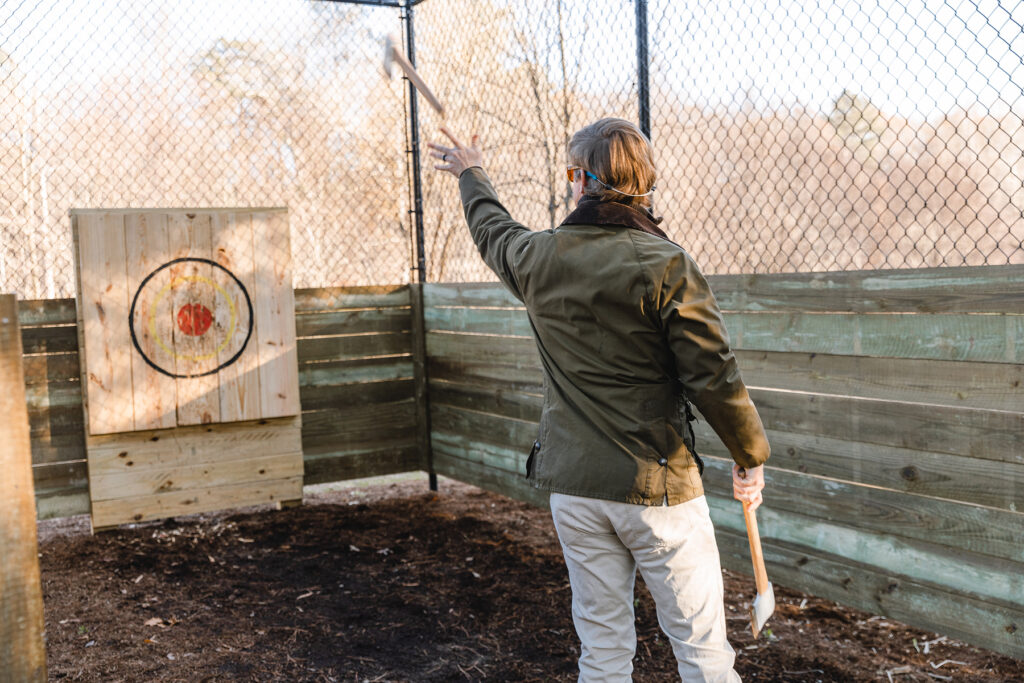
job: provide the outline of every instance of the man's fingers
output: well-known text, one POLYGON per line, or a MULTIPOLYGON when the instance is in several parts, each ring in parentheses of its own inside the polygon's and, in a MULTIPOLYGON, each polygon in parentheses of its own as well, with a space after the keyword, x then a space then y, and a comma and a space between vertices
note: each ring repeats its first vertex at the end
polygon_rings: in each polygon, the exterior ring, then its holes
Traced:
POLYGON ((464 145, 444 126, 440 127, 441 132, 449 138, 453 143, 457 149, 463 149, 464 145))

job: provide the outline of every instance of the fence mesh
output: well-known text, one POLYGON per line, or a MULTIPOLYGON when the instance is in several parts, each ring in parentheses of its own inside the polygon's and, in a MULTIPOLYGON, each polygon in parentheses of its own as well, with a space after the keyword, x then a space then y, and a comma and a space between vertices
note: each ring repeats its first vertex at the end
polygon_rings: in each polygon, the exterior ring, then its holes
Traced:
MULTIPOLYGON (((662 227, 710 273, 774 272, 1024 263, 1023 3, 1007 8, 995 2, 868 1, 831 3, 651 0, 645 3, 649 28, 652 136, 659 172, 654 210, 665 217, 662 227)), ((515 218, 536 229, 548 229, 568 213, 565 141, 579 126, 605 114, 638 120, 635 0, 425 2, 416 9, 423 69, 452 109, 448 125, 461 132, 479 131, 486 144, 489 170, 515 218)), ((492 279, 464 233, 452 183, 436 178, 426 192, 429 275, 440 280, 492 279)), ((434 129, 433 120, 423 116, 426 135, 434 129)))
POLYGON ((190 0, 181 2, 2 0, 0 7, 0 177, 0 288, 25 298, 74 296, 74 273, 68 209, 77 208, 287 206, 290 211, 295 286, 351 285, 408 282, 410 259, 404 90, 401 80, 387 81, 382 70, 381 36, 402 31, 398 10, 325 2, 283 2, 275 0, 190 0))
MULTIPOLYGON (((648 16, 651 131, 660 173, 654 207, 671 237, 688 249, 708 272, 772 272, 1024 263, 1024 3, 906 0, 833 3, 635 0, 425 0, 414 5, 417 64, 448 107, 447 125, 461 135, 481 133, 498 191, 516 218, 538 230, 556 226, 572 207, 564 172, 566 141, 576 129, 603 115, 638 119, 637 4, 648 16)), ((6 113, 0 122, 0 288, 27 297, 71 296, 74 290, 68 209, 100 207, 289 206, 296 286, 408 282, 411 244, 405 81, 385 79, 381 67, 381 38, 402 31, 402 9, 315 0, 190 0, 176 3, 0 0, 0 93, 6 113)), ((423 189, 427 279, 437 281, 492 279, 466 235, 453 179, 436 174, 424 156, 423 189)), ((420 127, 424 141, 438 138, 438 118, 421 100, 420 127)))

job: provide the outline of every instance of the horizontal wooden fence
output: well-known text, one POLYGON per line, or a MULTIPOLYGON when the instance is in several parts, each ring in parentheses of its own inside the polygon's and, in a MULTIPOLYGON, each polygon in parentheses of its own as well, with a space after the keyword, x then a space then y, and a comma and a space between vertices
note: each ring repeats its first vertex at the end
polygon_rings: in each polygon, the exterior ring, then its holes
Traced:
MULTIPOLYGON (((295 291, 303 449, 306 484, 417 470, 423 467, 418 442, 413 376, 412 311, 408 286, 304 289, 295 291)), ((47 518, 90 512, 74 299, 19 301, 38 517, 47 518)))
MULTIPOLYGON (((774 581, 1022 658, 1024 653, 1024 266, 877 272, 711 277, 747 382, 773 443, 765 505, 759 513, 769 570, 774 581)), ((301 289, 295 291, 305 484, 425 469, 425 433, 414 378, 415 298, 408 287, 301 289)), ((541 409, 543 380, 525 309, 497 284, 430 285, 423 288, 431 449, 436 472, 542 505, 547 497, 528 486, 522 474, 541 409)), ((38 514, 42 518, 89 512, 74 304, 71 299, 19 302, 38 514)), ((698 449, 706 457, 705 482, 725 566, 749 573, 749 557, 740 508, 730 495, 729 460, 717 438, 699 422, 698 449)))
MULTIPOLYGON (((1019 657, 1024 652, 1024 266, 758 276, 711 277, 746 380, 766 426, 773 452, 766 474, 765 504, 758 513, 772 581, 1019 657)), ((426 337, 434 462, 437 472, 544 505, 546 499, 524 483, 523 471, 542 405, 541 372, 525 309, 497 284, 428 285, 425 290, 426 337)), ((740 505, 731 499, 730 458, 705 422, 698 423, 698 449, 707 462, 704 480, 725 566, 750 573, 749 553, 740 505)))

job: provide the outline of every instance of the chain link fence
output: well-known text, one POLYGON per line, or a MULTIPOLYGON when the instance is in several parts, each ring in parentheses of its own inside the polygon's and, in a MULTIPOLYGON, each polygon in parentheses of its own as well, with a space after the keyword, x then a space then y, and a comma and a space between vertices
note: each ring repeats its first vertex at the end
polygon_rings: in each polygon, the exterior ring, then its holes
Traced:
POLYGON ((289 207, 295 286, 353 285, 409 282, 411 246, 407 176, 407 122, 403 82, 387 80, 382 71, 382 36, 402 32, 398 9, 328 2, 261 0, 189 0, 181 2, 2 0, 0 6, 0 178, 0 288, 30 299, 74 296, 74 270, 68 210, 75 208, 198 207, 289 207))
MULTIPOLYGON (((566 144, 574 131, 602 115, 637 119, 644 87, 637 61, 638 45, 647 46, 651 132, 660 173, 654 207, 667 231, 710 273, 772 272, 1024 263, 1024 4, 884 0, 830 3, 639 0, 425 0, 413 3, 241 0, 179 3, 0 0, 0 88, 5 114, 0 123, 0 288, 27 297, 70 297, 74 292, 68 209, 111 207, 289 206, 297 287, 409 282, 413 248, 408 155, 411 146, 405 81, 386 79, 381 68, 382 37, 403 32, 403 15, 414 14, 416 64, 449 109, 445 124, 462 136, 480 132, 499 193, 515 217, 535 229, 551 229, 572 209, 565 176, 566 144), (638 44, 638 16, 646 17, 649 37, 638 44)), ((434 172, 426 154, 421 165, 426 278, 433 281, 493 280, 467 236, 453 179, 434 172)), ((438 138, 438 116, 420 101, 421 142, 438 138)))
MULTIPOLYGON (((575 129, 603 115, 638 118, 637 4, 648 22, 651 135, 659 168, 655 206, 669 235, 711 273, 810 271, 1024 263, 1024 65, 1024 3, 905 1, 802 3, 794 0, 750 1, 594 0, 465 1, 427 0, 417 8, 422 67, 452 110, 447 125, 464 134, 480 131, 488 154, 488 168, 513 216, 536 230, 554 226, 569 212, 565 143, 575 129)), ((439 178, 425 193, 429 276, 446 281, 494 279, 476 257, 461 222, 453 185, 439 178)), ((434 121, 424 116, 424 131, 434 130, 434 121)))

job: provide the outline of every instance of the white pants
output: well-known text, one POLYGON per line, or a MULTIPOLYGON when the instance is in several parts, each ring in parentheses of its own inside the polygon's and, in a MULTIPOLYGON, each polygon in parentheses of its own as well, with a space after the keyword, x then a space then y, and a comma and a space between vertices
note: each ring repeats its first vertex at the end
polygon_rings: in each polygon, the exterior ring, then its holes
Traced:
POLYGON ((734 682, 741 680, 732 668, 736 654, 726 639, 722 576, 718 551, 706 501, 703 496, 674 506, 644 506, 554 493, 549 497, 553 520, 563 550, 572 589, 572 616, 581 645, 579 682, 630 681, 636 647, 633 600, 635 572, 639 570, 655 601, 659 625, 671 642, 682 681, 734 682))

